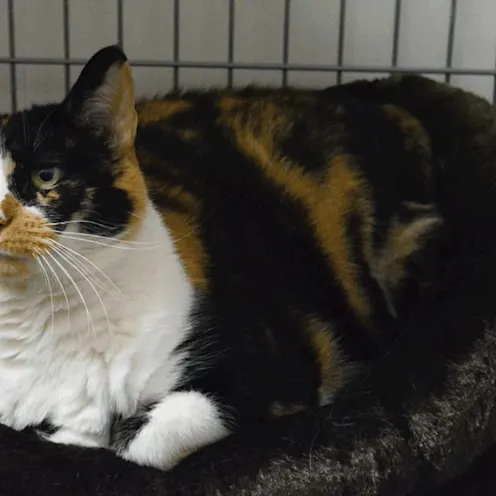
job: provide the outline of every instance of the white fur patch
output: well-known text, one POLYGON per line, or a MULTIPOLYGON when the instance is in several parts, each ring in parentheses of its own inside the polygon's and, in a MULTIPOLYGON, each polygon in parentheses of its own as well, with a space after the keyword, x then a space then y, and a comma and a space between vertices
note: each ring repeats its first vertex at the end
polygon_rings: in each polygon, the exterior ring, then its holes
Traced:
MULTIPOLYGON (((0 153, 0 204, 2 203, 8 193, 9 193, 7 181, 7 172, 8 166, 11 160, 10 156, 0 153)), ((0 219, 5 220, 4 214, 0 208, 0 219)), ((0 150, 1 153, 1 147, 0 150)))
POLYGON ((62 428, 57 431, 57 432, 50 436, 42 436, 47 440, 55 443, 62 444, 76 445, 78 446, 90 448, 97 448, 102 446, 102 441, 100 437, 96 435, 92 435, 87 433, 83 434, 84 433, 77 432, 62 428))
MULTIPOLYGON (((167 232, 158 213, 150 204, 139 235, 132 243, 118 241, 99 243, 100 238, 70 235, 71 240, 62 236, 57 240, 69 249, 47 255, 39 266, 32 260, 34 274, 28 281, 28 287, 10 286, 8 281, 0 279, 0 422, 20 430, 47 420, 60 429, 48 438, 53 442, 108 447, 111 414, 118 412, 125 416, 134 414, 140 405, 164 399, 181 379, 184 357, 174 354, 174 349, 187 337, 193 291, 167 232), (91 279, 84 278, 85 272, 91 272, 91 279)), ((203 443, 202 431, 197 429, 199 441, 203 443)), ((198 425, 190 414, 193 427, 198 425)), ((185 428, 182 424, 177 426, 183 433, 185 428)))
POLYGON ((119 454, 124 458, 142 465, 149 465, 161 469, 170 469, 191 452, 216 441, 226 436, 228 432, 221 418, 220 412, 213 401, 203 394, 195 391, 176 392, 169 395, 150 412, 148 421, 130 443, 125 451, 119 454))

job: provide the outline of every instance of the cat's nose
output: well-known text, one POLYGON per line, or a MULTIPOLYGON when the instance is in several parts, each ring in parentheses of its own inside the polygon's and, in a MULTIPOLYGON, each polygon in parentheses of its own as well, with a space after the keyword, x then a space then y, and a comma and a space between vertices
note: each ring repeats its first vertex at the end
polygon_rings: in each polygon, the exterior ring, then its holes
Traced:
POLYGON ((1 230, 7 226, 10 222, 10 220, 4 215, 2 210, 0 208, 0 230, 1 230))
POLYGON ((0 207, 0 228, 1 228, 7 225, 9 221, 3 210, 4 209, 0 207))
POLYGON ((6 227, 12 220, 16 215, 21 206, 20 204, 9 192, 0 203, 0 229, 6 227))
POLYGON ((0 214, 0 230, 7 226, 10 223, 10 219, 5 218, 4 216, 0 214))

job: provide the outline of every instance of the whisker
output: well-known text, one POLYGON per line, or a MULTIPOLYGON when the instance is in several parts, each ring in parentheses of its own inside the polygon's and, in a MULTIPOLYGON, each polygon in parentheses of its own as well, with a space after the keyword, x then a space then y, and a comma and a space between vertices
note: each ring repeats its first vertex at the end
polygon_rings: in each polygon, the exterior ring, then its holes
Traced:
MULTIPOLYGON (((85 276, 91 279, 97 287, 105 291, 108 295, 117 300, 123 301, 122 299, 117 297, 107 288, 101 282, 81 260, 78 260, 75 256, 68 252, 62 250, 68 258, 70 260, 78 267, 84 272, 85 276)), ((65 245, 60 245, 60 250, 65 245)))
POLYGON ((123 240, 115 237, 111 237, 100 235, 87 233, 75 232, 66 233, 62 231, 55 230, 56 233, 60 235, 65 235, 85 237, 105 240, 111 243, 115 241, 116 244, 121 243, 121 244, 140 245, 151 245, 156 243, 144 241, 135 241, 123 240))
POLYGON ((49 276, 47 271, 43 265, 43 259, 47 264, 53 273, 53 270, 48 263, 44 258, 39 250, 35 250, 39 257, 35 259, 42 270, 49 292, 51 304, 51 334, 53 339, 55 333, 54 328, 55 330, 55 315, 54 300, 53 295, 52 288, 49 276))
POLYGON ((80 224, 89 224, 94 225, 98 227, 109 228, 119 228, 127 226, 124 224, 105 224, 93 221, 87 220, 70 220, 68 221, 64 221, 48 223, 48 225, 53 226, 59 225, 80 224))
POLYGON ((46 123, 53 114, 55 110, 55 107, 53 110, 49 112, 45 118, 43 120, 38 128, 33 145, 33 151, 36 151, 43 141, 41 133, 46 123))
POLYGON ((144 220, 144 217, 137 214, 133 212, 128 212, 130 215, 140 220, 144 220))
POLYGON ((176 243, 192 235, 200 230, 200 229, 205 223, 208 219, 204 218, 201 222, 196 225, 191 227, 192 228, 187 231, 179 236, 180 233, 171 229, 171 228, 167 226, 167 228, 170 232, 172 234, 173 238, 176 243), (175 237, 178 236, 180 237, 175 237))
POLYGON ((67 254, 64 254, 62 250, 56 246, 52 246, 55 252, 81 275, 86 281, 90 286, 96 295, 101 305, 104 312, 107 323, 108 330, 110 335, 112 335, 111 325, 107 309, 105 305, 101 296, 95 286, 91 281, 90 278, 85 275, 83 271, 82 271, 72 262, 70 260, 67 256, 67 254))
POLYGON ((104 243, 93 239, 88 239, 81 237, 72 236, 72 233, 69 235, 65 233, 58 233, 61 238, 66 239, 77 241, 81 241, 101 246, 106 247, 124 250, 134 250, 141 251, 151 249, 155 249, 163 247, 163 244, 158 244, 154 246, 135 247, 131 246, 121 246, 117 244, 104 243))
MULTIPOLYGON (((45 261, 51 270, 63 294, 66 303, 67 313, 69 328, 70 330, 72 327, 71 318, 70 305, 68 296, 64 286, 62 283, 60 278, 57 273, 51 266, 48 261, 48 260, 45 259, 45 261)), ((42 258, 44 258, 40 251, 38 249, 38 252, 42 258)))
POLYGON ((81 291, 75 281, 69 273, 57 259, 49 252, 46 253, 55 262, 68 278, 73 285, 77 292, 85 308, 87 319, 89 326, 92 331, 94 336, 96 336, 96 334, 92 318, 87 304, 81 291))
MULTIPOLYGON (((111 280, 109 276, 102 271, 98 266, 86 257, 77 252, 77 251, 70 248, 55 240, 51 240, 52 244, 53 243, 62 249, 67 251, 78 257, 84 261, 88 263, 102 275, 119 294, 124 297, 123 293, 117 285, 111 280)), ((108 292, 103 286, 102 288, 108 292)), ((96 283, 96 277, 95 280, 96 283)))
POLYGON ((28 142, 27 121, 26 116, 24 112, 21 114, 21 118, 23 133, 23 139, 26 146, 28 142))

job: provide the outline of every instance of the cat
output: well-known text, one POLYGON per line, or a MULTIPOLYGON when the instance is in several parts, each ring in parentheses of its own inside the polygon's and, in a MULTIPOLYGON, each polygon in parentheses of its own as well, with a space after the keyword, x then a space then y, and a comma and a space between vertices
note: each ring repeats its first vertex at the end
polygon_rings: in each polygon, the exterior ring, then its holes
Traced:
POLYGON ((434 293, 445 220, 438 206, 437 177, 441 166, 426 130, 414 115, 399 105, 357 101, 330 90, 262 89, 191 91, 136 102, 130 65, 121 49, 110 45, 92 56, 66 98, 59 104, 37 105, 6 117, 0 129, 0 422, 17 430, 34 427, 44 439, 56 443, 110 449, 126 460, 166 470, 189 454, 248 425, 331 402, 338 391, 374 361, 395 340, 404 325, 434 293))

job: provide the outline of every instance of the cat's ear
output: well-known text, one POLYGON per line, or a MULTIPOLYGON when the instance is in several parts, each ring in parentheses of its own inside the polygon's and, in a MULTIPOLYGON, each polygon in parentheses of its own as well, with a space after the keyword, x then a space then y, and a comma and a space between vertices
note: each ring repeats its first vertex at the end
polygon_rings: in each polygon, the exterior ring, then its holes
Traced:
POLYGON ((90 128, 94 134, 109 136, 113 145, 120 149, 129 147, 133 145, 136 132, 137 120, 137 114, 135 108, 134 86, 130 66, 124 53, 117 46, 110 46, 102 49, 92 56, 83 69, 78 79, 62 104, 63 108, 70 118, 76 122, 90 128))

